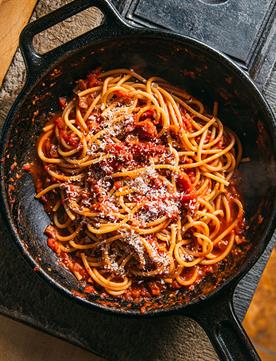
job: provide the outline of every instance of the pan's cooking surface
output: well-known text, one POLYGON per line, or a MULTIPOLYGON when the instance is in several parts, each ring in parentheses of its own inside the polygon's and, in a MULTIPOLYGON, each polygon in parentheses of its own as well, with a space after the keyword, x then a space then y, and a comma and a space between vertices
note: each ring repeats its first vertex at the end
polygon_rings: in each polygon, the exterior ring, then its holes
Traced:
MULTIPOLYGON (((249 237, 254 245, 250 258, 253 260, 264 246, 260 241, 269 220, 268 215, 272 207, 273 200, 270 196, 272 182, 270 166, 272 161, 271 140, 268 127, 263 127, 262 122, 266 123, 269 116, 252 88, 239 73, 224 65, 224 61, 217 62, 208 51, 199 49, 190 41, 185 46, 176 40, 167 42, 165 38, 150 35, 105 42, 69 57, 48 73, 20 102, 20 110, 16 112, 14 122, 8 133, 11 137, 10 148, 6 150, 10 157, 6 159, 4 170, 7 178, 12 177, 16 179, 15 174, 33 155, 36 137, 43 124, 44 114, 55 110, 55 100, 58 96, 71 94, 74 85, 73 81, 82 77, 90 70, 100 65, 105 68, 138 65, 141 73, 161 75, 173 83, 181 85, 209 105, 215 99, 219 99, 224 105, 221 116, 239 135, 244 146, 245 156, 250 156, 251 162, 241 168, 243 183, 242 190, 244 194, 248 219, 250 224, 249 237), (261 211, 265 221, 255 229, 256 221, 253 216, 261 211), (7 174, 14 160, 15 155, 18 166, 11 173, 7 174)), ((41 204, 33 198, 34 190, 32 179, 26 174, 9 187, 12 215, 19 224, 18 233, 32 257, 55 281, 70 291, 79 288, 76 280, 56 263, 56 259, 51 250, 47 248, 43 230, 49 222, 41 204), (15 186, 14 193, 11 186, 15 186)), ((170 307, 176 304, 186 304, 191 295, 180 294, 167 302, 153 305, 158 308, 170 307)), ((194 300, 214 287, 214 280, 208 280, 202 289, 196 289, 192 296, 194 300)), ((229 275, 220 271, 216 281, 226 279, 229 275)), ((233 264, 233 269, 229 268, 232 276, 240 266, 233 264)))

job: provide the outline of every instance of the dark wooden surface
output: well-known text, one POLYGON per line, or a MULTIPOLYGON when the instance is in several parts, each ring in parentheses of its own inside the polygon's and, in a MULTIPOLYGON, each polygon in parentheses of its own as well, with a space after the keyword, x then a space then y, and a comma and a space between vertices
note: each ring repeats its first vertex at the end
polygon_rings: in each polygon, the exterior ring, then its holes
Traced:
MULTIPOLYGON (((206 336, 196 323, 186 318, 179 316, 164 317, 151 320, 140 320, 128 319, 94 312, 66 298, 50 286, 36 274, 22 258, 0 217, 0 251, 1 255, 0 272, 1 276, 0 291, 0 312, 15 319, 19 320, 99 354, 111 360, 125 361, 156 360, 215 360, 216 356, 206 336)), ((272 240, 263 256, 241 282, 237 288, 235 296, 235 309, 240 320, 243 318, 273 246, 274 239, 272 240)), ((9 107, 18 92, 23 81, 23 62, 18 52, 0 92, 0 119, 2 124, 9 107)), ((258 79, 266 79, 259 83, 274 109, 276 104, 275 73, 271 71, 273 63, 269 64, 264 77, 261 67, 254 69, 258 79)), ((41 0, 38 5, 34 16, 38 17, 56 7, 60 6, 67 1, 59 0, 54 3, 49 0, 41 0)), ((265 53, 265 58, 275 60, 275 55, 270 55, 274 45, 272 41, 265 53)), ((267 64, 265 59, 261 59, 260 64, 267 64)), ((46 42, 53 40, 46 38, 46 42)))

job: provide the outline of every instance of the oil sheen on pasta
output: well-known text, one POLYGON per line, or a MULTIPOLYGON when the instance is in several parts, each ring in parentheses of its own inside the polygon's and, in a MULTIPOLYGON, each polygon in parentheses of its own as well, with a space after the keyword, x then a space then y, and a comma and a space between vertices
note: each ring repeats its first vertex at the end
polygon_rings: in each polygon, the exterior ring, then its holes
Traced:
POLYGON ((147 297, 158 296, 173 289, 192 288, 203 279, 206 274, 214 271, 229 254, 235 255, 246 241, 244 237, 244 210, 233 177, 241 159, 241 145, 236 135, 222 124, 218 116, 218 104, 208 113, 201 102, 184 91, 157 77, 146 79, 131 69, 117 69, 109 71, 94 70, 85 80, 78 80, 72 101, 59 98, 63 112, 49 118, 37 143, 37 152, 42 166, 37 183, 37 198, 43 201, 52 221, 45 231, 48 236, 48 243, 83 286, 85 292, 107 294, 129 300, 140 300, 147 297))

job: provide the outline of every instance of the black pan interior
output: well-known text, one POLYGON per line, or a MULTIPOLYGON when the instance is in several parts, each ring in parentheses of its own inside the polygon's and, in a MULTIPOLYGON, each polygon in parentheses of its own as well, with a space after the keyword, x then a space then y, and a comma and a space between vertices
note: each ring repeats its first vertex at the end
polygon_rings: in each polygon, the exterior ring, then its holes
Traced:
MULTIPOLYGON (((249 80, 220 56, 190 40, 184 40, 171 36, 161 36, 149 33, 139 34, 101 42, 64 56, 56 65, 44 70, 40 79, 24 92, 9 119, 9 128, 5 136, 6 144, 5 155, 2 172, 4 176, 3 181, 8 199, 9 216, 24 253, 28 255, 50 278, 51 282, 57 284, 69 293, 73 290, 81 291, 82 287, 68 271, 59 265, 57 257, 47 246, 43 231, 50 221, 40 202, 34 199, 34 186, 30 175, 24 172, 20 180, 15 177, 25 163, 33 159, 36 140, 48 113, 58 110, 58 96, 71 96, 76 80, 86 76, 89 71, 99 66, 105 69, 124 67, 133 67, 146 76, 158 75, 177 85, 181 86, 200 99, 211 111, 214 99, 221 103, 219 115, 223 122, 238 134, 244 147, 244 155, 252 160, 240 167, 242 182, 240 187, 245 201, 247 219, 249 227, 247 235, 252 243, 246 262, 241 258, 237 261, 229 260, 227 267, 222 266, 218 273, 203 282, 192 291, 169 295, 148 305, 148 310, 169 309, 182 306, 206 296, 210 292, 243 271, 254 262, 263 250, 267 241, 267 229, 271 221, 274 199, 273 170, 275 163, 273 159, 273 124, 271 116, 265 104, 249 80), (258 213, 265 219, 258 225, 257 218, 258 213), (14 183, 9 182, 10 177, 14 179, 14 183), (18 166, 11 167, 15 161, 18 166)), ((110 303, 105 307, 111 309, 128 309, 117 300, 110 299, 110 303)), ((87 301, 92 304, 101 304, 102 300, 96 296, 92 296, 87 301)), ((132 304, 130 312, 137 312, 141 305, 132 304)))

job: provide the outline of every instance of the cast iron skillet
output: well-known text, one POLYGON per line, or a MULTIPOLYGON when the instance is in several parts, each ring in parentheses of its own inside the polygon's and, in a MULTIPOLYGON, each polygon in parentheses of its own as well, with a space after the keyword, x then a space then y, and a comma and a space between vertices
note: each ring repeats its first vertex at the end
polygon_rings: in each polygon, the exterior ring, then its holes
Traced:
POLYGON ((74 87, 74 81, 84 76, 91 70, 100 65, 104 68, 111 68, 139 66, 139 70, 146 75, 157 74, 187 89, 206 104, 211 104, 215 98, 223 105, 219 115, 231 128, 237 132, 244 146, 244 155, 251 157, 251 162, 242 165, 240 171, 243 179, 241 189, 244 197, 249 228, 247 236, 253 246, 246 256, 236 262, 230 259, 227 267, 222 266, 214 276, 208 278, 191 292, 180 292, 172 297, 167 296, 153 301, 147 308, 146 316, 177 313, 193 318, 204 328, 221 359, 239 360, 258 360, 258 356, 233 311, 232 298, 235 287, 240 279, 245 275, 262 254, 272 235, 275 210, 275 188, 273 178, 273 168, 275 168, 275 125, 272 114, 266 102, 249 77, 224 55, 197 41, 190 38, 167 32, 139 29, 127 25, 107 0, 78 0, 26 26, 21 35, 20 46, 27 68, 27 78, 24 88, 16 100, 5 122, 2 138, 1 158, 3 163, 1 169, 1 206, 16 242, 24 255, 46 280, 69 296, 84 304, 101 311, 107 311, 123 315, 142 317, 139 309, 140 305, 134 305, 129 309, 122 301, 111 299, 106 305, 98 296, 80 297, 73 290, 83 291, 81 286, 71 274, 58 264, 56 257, 46 244, 46 239, 43 231, 49 223, 49 219, 42 206, 34 197, 34 186, 30 175, 25 172, 21 178, 17 179, 16 174, 26 162, 33 159, 35 142, 44 122, 45 114, 57 110, 57 97, 64 95, 71 95, 74 87), (34 35, 90 6, 96 6, 104 13, 103 25, 41 56, 35 52, 32 45, 34 35), (263 218, 263 222, 257 223, 259 213, 263 218))

